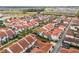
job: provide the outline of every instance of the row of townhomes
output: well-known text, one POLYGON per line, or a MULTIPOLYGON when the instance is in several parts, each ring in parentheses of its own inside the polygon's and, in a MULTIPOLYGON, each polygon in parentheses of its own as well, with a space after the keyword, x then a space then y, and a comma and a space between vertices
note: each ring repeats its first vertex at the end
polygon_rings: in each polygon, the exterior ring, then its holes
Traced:
POLYGON ((3 53, 20 53, 27 52, 32 53, 30 52, 35 53, 45 53, 52 52, 53 45, 49 43, 44 43, 36 38, 34 34, 30 34, 28 35, 23 38, 19 40, 15 43, 14 43, 10 46, 6 48, 1 51, 3 53))
POLYGON ((60 47, 59 52, 62 53, 79 53, 79 47, 78 49, 79 45, 79 19, 75 17, 76 18, 72 18, 71 24, 67 32, 66 33, 65 37, 64 38, 63 45, 60 47))
POLYGON ((7 19, 4 23, 6 27, 7 28, 0 28, 0 43, 3 41, 9 40, 13 38, 14 37, 20 33, 18 32, 22 32, 23 30, 28 28, 29 29, 39 25, 39 23, 34 19, 32 19, 28 22, 23 20, 23 19, 16 18, 10 19, 12 18, 8 19, 7 19))
MULTIPOLYGON (((58 53, 78 53, 79 51, 78 49, 79 45, 79 19, 75 17, 60 16, 56 17, 52 15, 43 15, 39 14, 41 15, 29 16, 25 16, 25 15, 21 17, 11 17, 7 18, 3 21, 3 25, 4 23, 5 27, 0 27, 0 53, 52 53, 56 51, 54 50, 56 50, 58 46, 57 45, 61 42, 60 46, 59 44, 60 47, 58 49, 58 53)), ((5 17, 4 15, 2 18, 5 17)))
POLYGON ((31 53, 47 53, 52 52, 54 46, 52 46, 54 45, 49 42, 43 42, 36 37, 36 35, 31 33, 31 32, 27 34, 23 37, 20 39, 17 38, 17 39, 18 40, 12 43, 11 42, 15 40, 16 40, 16 38, 20 33, 21 35, 21 31, 22 33, 25 29, 27 33, 30 29, 33 29, 39 26, 39 22, 43 21, 42 20, 46 22, 47 21, 49 21, 49 17, 51 16, 44 15, 46 16, 42 15, 38 15, 40 16, 36 16, 34 19, 32 16, 16 17, 12 17, 8 18, 4 21, 3 20, 3 24, 7 27, 4 27, 0 28, 0 47, 1 45, 0 49, 1 51, 0 52, 3 53, 28 53, 26 52, 31 53), (3 47, 7 45, 8 45, 7 47, 3 47))
POLYGON ((69 23, 71 19, 71 18, 64 19, 63 15, 62 17, 61 17, 58 19, 52 20, 52 22, 47 24, 42 27, 38 29, 37 30, 37 34, 44 37, 49 39, 50 40, 56 41, 59 40, 66 27, 69 23))

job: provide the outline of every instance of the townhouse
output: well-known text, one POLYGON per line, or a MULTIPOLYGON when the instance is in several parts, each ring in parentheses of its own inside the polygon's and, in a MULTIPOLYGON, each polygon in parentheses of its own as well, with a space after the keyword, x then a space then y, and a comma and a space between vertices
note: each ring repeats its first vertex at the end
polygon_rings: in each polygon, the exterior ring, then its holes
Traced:
POLYGON ((1 31, 0 32, 0 46, 4 40, 5 42, 7 38, 7 37, 6 33, 1 31))
POLYGON ((64 42, 75 46, 79 46, 79 32, 78 32, 75 30, 69 29, 66 34, 64 40, 64 42))
POLYGON ((11 18, 7 20, 8 21, 3 23, 6 25, 6 26, 12 28, 10 29, 15 29, 15 30, 18 34, 20 30, 21 32, 26 29, 30 29, 35 27, 39 25, 38 21, 36 20, 38 19, 30 19, 29 22, 25 19, 19 18, 11 18))
POLYGON ((38 41, 35 43, 35 47, 31 50, 31 53, 51 53, 53 49, 54 46, 53 45, 48 43, 44 43, 40 41, 38 41))
POLYGON ((49 24, 45 25, 41 28, 37 30, 37 32, 39 35, 49 39, 50 40, 59 40, 60 35, 61 35, 65 28, 65 26, 61 25, 58 26, 60 27, 54 28, 54 24, 53 26, 51 22, 49 26, 49 24))
POLYGON ((77 30, 79 29, 79 19, 75 18, 76 19, 73 18, 70 28, 70 29, 77 30))
POLYGON ((59 53, 79 53, 79 50, 74 48, 69 48, 69 49, 61 47, 60 46, 59 53))
POLYGON ((48 21, 49 20, 49 16, 47 15, 38 15, 40 16, 36 16, 40 19, 38 20, 43 20, 48 21))
POLYGON ((37 53, 40 51, 38 50, 43 50, 41 51, 39 52, 41 53, 53 52, 52 51, 53 45, 49 43, 41 42, 43 41, 38 40, 34 34, 30 34, 28 35, 14 43, 8 47, 2 50, 1 53, 21 53, 26 52, 30 47, 31 49, 31 51, 29 51, 33 53, 37 53), (37 50, 35 50, 36 48, 37 50), (32 47, 33 48, 31 48, 31 47, 32 47), (39 48, 39 49, 38 49, 38 48, 39 48))
POLYGON ((16 32, 11 29, 7 28, 0 28, 0 43, 4 42, 5 41, 9 41, 11 39, 16 36, 16 32))
POLYGON ((26 36, 18 41, 14 43, 8 47, 2 50, 1 53, 22 53, 26 51, 28 49, 33 46, 37 39, 36 38, 33 34, 29 34, 31 35, 26 36))
POLYGON ((75 46, 79 46, 79 42, 78 44, 79 40, 79 30, 78 32, 79 26, 79 20, 76 18, 72 18, 72 21, 70 26, 65 36, 64 41, 65 43, 75 46))
POLYGON ((56 41, 60 39, 60 36, 62 32, 62 30, 57 28, 58 29, 53 29, 55 30, 51 31, 51 35, 50 36, 51 40, 55 40, 56 41))
POLYGON ((47 23, 49 24, 45 25, 42 27, 38 29, 37 30, 37 34, 41 36, 45 36, 43 37, 48 38, 45 34, 47 33, 47 35, 49 31, 53 30, 54 26, 52 23, 47 23))

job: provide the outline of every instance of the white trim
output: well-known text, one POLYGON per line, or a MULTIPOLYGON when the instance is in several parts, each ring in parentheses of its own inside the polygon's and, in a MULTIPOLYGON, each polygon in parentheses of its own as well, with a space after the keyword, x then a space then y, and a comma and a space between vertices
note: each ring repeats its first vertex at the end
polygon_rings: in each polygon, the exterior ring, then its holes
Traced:
POLYGON ((21 44, 17 42, 17 43, 21 48, 22 49, 24 48, 20 45, 21 44))
POLYGON ((66 35, 66 37, 73 38, 75 37, 71 35, 66 35))
POLYGON ((13 53, 10 48, 7 48, 7 50, 11 53, 13 53))
POLYGON ((47 30, 48 32, 49 30, 45 27, 41 27, 47 30))
POLYGON ((21 53, 24 52, 29 48, 33 46, 36 41, 36 40, 30 44, 24 49, 23 50, 21 53))
POLYGON ((34 37, 30 35, 30 37, 34 38, 33 39, 33 40, 37 40, 38 39, 34 39, 36 38, 34 37))
POLYGON ((24 50, 19 53, 21 53, 25 52, 28 48, 26 47, 27 48, 23 49, 24 50))
POLYGON ((72 42, 66 41, 63 42, 70 44, 72 42))
POLYGON ((24 39, 29 45, 31 43, 29 42, 25 39, 24 39))

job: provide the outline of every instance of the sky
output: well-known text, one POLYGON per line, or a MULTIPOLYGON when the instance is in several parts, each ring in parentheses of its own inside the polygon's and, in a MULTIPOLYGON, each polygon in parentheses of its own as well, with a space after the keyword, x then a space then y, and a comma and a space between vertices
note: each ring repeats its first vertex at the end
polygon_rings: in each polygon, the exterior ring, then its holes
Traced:
POLYGON ((78 6, 79 5, 78 0, 0 0, 0 6, 78 6))

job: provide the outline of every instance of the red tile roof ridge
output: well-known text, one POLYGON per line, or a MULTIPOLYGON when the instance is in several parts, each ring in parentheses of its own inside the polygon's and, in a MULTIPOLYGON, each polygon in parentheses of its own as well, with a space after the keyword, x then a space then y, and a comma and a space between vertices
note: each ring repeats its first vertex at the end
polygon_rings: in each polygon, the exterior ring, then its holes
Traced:
POLYGON ((55 30, 51 31, 51 34, 56 35, 63 30, 61 29, 53 29, 55 30))
POLYGON ((7 36, 6 32, 0 31, 1 36, 4 35, 2 36, 7 36))
POLYGON ((9 53, 14 53, 8 48, 4 48, 4 49, 0 51, 0 53, 8 53, 7 52, 9 53), (6 51, 4 50, 8 51, 6 52, 4 52, 6 51))
POLYGON ((16 43, 10 46, 10 47, 8 47, 13 53, 18 53, 21 52, 23 50, 22 47, 19 44, 16 43), (16 47, 14 48, 14 47, 16 47), (13 49, 14 48, 14 49, 13 49), (16 48, 16 49, 15 49, 16 48))
POLYGON ((17 42, 17 43, 21 48, 22 50, 23 48, 20 43, 17 42))
POLYGON ((47 30, 48 32, 49 30, 45 27, 41 27, 47 30))
POLYGON ((51 35, 51 32, 47 31, 49 32, 43 32, 44 35, 49 36, 51 35))
POLYGON ((40 28, 36 31, 41 32, 47 31, 47 30, 43 28, 40 28))
POLYGON ((31 51, 31 53, 44 53, 44 51, 38 48, 33 48, 31 51))
POLYGON ((37 40, 35 44, 37 45, 44 46, 53 45, 47 42, 43 42, 39 40, 37 40))
POLYGON ((24 39, 21 40, 17 42, 22 46, 23 49, 27 48, 30 44, 24 39))
POLYGON ((79 50, 74 49, 70 49, 62 48, 61 46, 60 51, 60 52, 65 53, 79 53, 79 50), (64 50, 64 51, 63 52, 63 50, 64 50))

